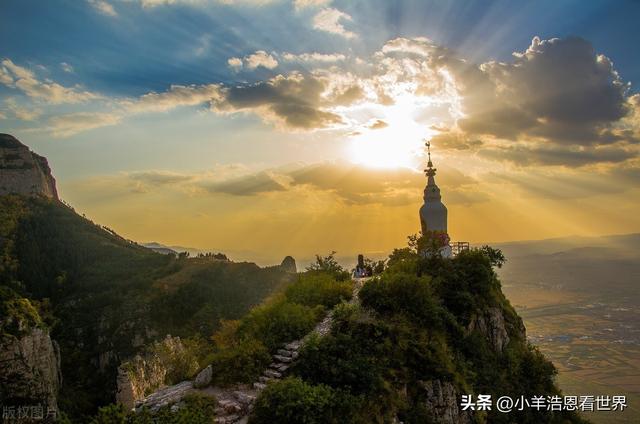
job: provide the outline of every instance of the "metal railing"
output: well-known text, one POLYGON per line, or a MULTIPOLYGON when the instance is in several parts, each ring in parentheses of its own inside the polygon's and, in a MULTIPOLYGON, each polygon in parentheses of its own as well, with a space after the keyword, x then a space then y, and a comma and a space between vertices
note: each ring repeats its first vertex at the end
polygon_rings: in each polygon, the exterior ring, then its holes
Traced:
POLYGON ((450 242, 451 252, 452 252, 452 256, 456 256, 463 251, 468 251, 470 248, 469 242, 462 241, 458 241, 456 242, 450 242))

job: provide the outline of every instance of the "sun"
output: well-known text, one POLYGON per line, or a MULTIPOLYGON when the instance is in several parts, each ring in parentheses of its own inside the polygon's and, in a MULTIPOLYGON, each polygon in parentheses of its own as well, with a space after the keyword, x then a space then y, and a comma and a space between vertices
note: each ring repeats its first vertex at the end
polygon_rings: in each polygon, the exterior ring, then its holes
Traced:
POLYGON ((376 124, 351 137, 349 149, 349 156, 351 161, 357 164, 369 167, 382 168, 397 168, 404 167, 415 168, 423 155, 424 139, 436 133, 427 126, 416 122, 413 116, 415 111, 415 98, 397 98, 394 105, 382 108, 378 111, 383 118, 376 120, 376 124))

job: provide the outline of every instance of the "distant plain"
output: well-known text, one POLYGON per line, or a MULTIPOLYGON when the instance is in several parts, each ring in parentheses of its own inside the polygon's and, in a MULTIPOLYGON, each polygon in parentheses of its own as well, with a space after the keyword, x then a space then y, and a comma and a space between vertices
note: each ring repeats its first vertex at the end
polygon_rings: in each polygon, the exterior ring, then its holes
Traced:
POLYGON ((640 294, 638 289, 640 281, 640 234, 594 238, 569 238, 497 245, 506 254, 507 262, 500 272, 504 292, 525 322, 529 340, 554 362, 558 370, 558 382, 566 395, 626 395, 628 407, 624 412, 601 412, 585 413, 585 417, 597 424, 632 423, 640 422, 640 294))

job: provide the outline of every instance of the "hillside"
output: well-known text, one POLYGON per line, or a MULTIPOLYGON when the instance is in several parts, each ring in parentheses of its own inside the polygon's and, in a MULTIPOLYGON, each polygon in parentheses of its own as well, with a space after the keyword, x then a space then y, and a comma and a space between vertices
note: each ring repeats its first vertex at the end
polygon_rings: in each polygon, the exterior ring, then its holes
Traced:
MULTIPOLYGON (((172 255, 162 255, 124 239, 111 230, 97 225, 78 215, 69 207, 54 199, 7 195, 0 197, 0 278, 3 307, 7 315, 2 318, 3 347, 11 346, 37 327, 50 334, 51 341, 38 333, 38 340, 60 347, 62 383, 59 402, 60 409, 77 418, 114 399, 118 364, 145 348, 150 342, 164 338, 168 334, 182 337, 183 341, 208 338, 218 327, 220 320, 238 318, 292 277, 280 267, 261 268, 251 263, 235 263, 204 258, 176 258, 172 255)), ((1 397, 9 400, 16 389, 5 385, 0 393, 1 397)), ((53 368, 49 373, 56 374, 54 357, 53 368)))
POLYGON ((413 248, 395 249, 381 275, 365 281, 348 282, 333 257, 321 258, 294 283, 237 321, 229 322, 214 335, 213 355, 208 359, 209 365, 196 378, 153 393, 132 413, 117 405, 101 409, 93 423, 124 422, 138 424, 153 419, 175 423, 188 416, 191 423, 209 423, 215 415, 215 423, 307 423, 381 423, 402 422, 408 424, 439 423, 585 423, 576 413, 571 411, 524 408, 506 413, 495 409, 479 411, 463 410, 460 405, 461 395, 490 395, 494 400, 501 396, 529 399, 538 396, 548 399, 563 395, 555 383, 556 369, 537 349, 528 343, 522 321, 504 296, 493 266, 501 265, 500 253, 489 248, 464 252, 452 259, 419 256, 413 248))

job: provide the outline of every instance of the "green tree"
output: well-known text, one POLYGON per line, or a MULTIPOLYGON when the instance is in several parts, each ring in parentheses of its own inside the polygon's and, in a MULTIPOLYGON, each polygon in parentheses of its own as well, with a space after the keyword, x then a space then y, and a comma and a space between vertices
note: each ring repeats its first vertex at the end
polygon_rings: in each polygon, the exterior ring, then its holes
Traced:
POLYGON ((339 264, 335 258, 336 251, 332 251, 331 253, 325 256, 316 255, 316 261, 308 266, 306 269, 307 271, 316 272, 323 272, 327 273, 335 278, 339 280, 344 280, 349 278, 349 273, 339 264))

